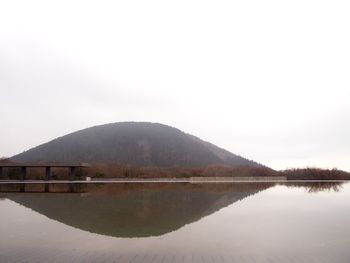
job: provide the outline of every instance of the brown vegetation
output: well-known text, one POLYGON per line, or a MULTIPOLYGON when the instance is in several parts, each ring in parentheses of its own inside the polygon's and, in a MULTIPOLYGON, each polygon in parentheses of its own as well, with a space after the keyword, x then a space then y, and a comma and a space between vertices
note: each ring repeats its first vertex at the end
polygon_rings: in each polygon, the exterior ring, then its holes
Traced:
POLYGON ((335 169, 329 170, 329 169, 307 168, 305 169, 291 169, 283 171, 282 174, 286 176, 288 180, 350 180, 350 173, 343 171, 335 169))
POLYGON ((202 177, 230 177, 261 176, 278 176, 279 173, 271 169, 264 167, 240 166, 216 165, 211 165, 204 168, 197 168, 175 167, 170 168, 152 167, 144 167, 128 165, 107 164, 95 163, 86 171, 86 175, 95 178, 179 178, 202 177))

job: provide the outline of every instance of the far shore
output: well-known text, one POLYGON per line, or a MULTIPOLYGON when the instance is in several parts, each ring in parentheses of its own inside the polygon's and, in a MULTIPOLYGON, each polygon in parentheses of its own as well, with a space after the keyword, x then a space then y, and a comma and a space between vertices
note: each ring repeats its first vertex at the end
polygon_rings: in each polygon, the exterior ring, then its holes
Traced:
POLYGON ((261 182, 266 181, 270 182, 289 181, 308 181, 321 181, 334 180, 339 181, 346 180, 350 180, 350 173, 342 170, 334 169, 304 168, 290 169, 277 171, 267 167, 214 165, 210 165, 206 167, 193 168, 189 167, 148 167, 128 165, 108 164, 78 164, 74 165, 52 164, 20 164, 9 162, 0 162, 0 182, 11 181, 28 181, 35 180, 38 182, 46 180, 50 182, 69 181, 78 181, 83 182, 87 181, 100 182, 133 182, 137 181, 144 182, 225 182, 261 182))
POLYGON ((350 180, 314 180, 300 179, 296 180, 288 179, 285 177, 282 176, 278 177, 211 177, 175 178, 92 178, 88 178, 84 180, 49 180, 51 181, 43 180, 28 180, 24 181, 20 180, 0 180, 0 184, 64 184, 71 183, 77 184, 112 183, 195 183, 193 184, 202 183, 294 183, 317 182, 321 183, 342 182, 347 182, 350 180))

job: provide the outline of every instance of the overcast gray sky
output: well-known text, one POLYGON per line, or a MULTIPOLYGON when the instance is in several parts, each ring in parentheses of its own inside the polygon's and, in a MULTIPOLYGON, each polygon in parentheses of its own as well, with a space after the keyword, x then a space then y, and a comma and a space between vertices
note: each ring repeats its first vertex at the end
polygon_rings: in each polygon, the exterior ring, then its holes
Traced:
POLYGON ((62 135, 94 125, 128 120, 158 122, 170 125, 273 168, 316 166, 350 170, 350 1, 326 0, 265 1, 257 0, 231 1, 152 1, 29 1, 5 0, 0 2, 0 156, 11 156, 62 135))

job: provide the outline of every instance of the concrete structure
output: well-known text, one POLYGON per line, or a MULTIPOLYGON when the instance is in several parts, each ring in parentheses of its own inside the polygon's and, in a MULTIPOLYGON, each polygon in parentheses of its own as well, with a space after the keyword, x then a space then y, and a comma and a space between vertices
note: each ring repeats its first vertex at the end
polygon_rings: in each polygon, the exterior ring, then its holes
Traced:
POLYGON ((20 177, 22 181, 25 181, 27 176, 27 170, 30 168, 41 168, 45 169, 45 180, 47 181, 51 180, 51 169, 54 168, 67 168, 68 170, 68 177, 70 181, 72 181, 76 179, 76 172, 77 168, 81 168, 88 167, 90 166, 87 164, 77 164, 79 165, 73 164, 35 164, 15 163, 0 163, 0 181, 3 177, 4 173, 4 168, 19 168, 20 170, 20 177))

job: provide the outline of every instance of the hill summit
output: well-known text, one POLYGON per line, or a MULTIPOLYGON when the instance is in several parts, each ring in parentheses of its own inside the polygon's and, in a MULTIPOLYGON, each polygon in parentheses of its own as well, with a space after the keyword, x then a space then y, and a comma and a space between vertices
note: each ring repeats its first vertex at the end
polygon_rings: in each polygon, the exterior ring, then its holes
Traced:
POLYGON ((157 123, 139 122, 119 122, 91 127, 57 138, 51 141, 14 156, 10 159, 20 162, 55 162, 70 163, 77 162, 129 164, 143 166, 175 167, 202 167, 213 164, 238 165, 245 165, 259 167, 259 164, 232 153, 200 139, 169 126, 157 123))

